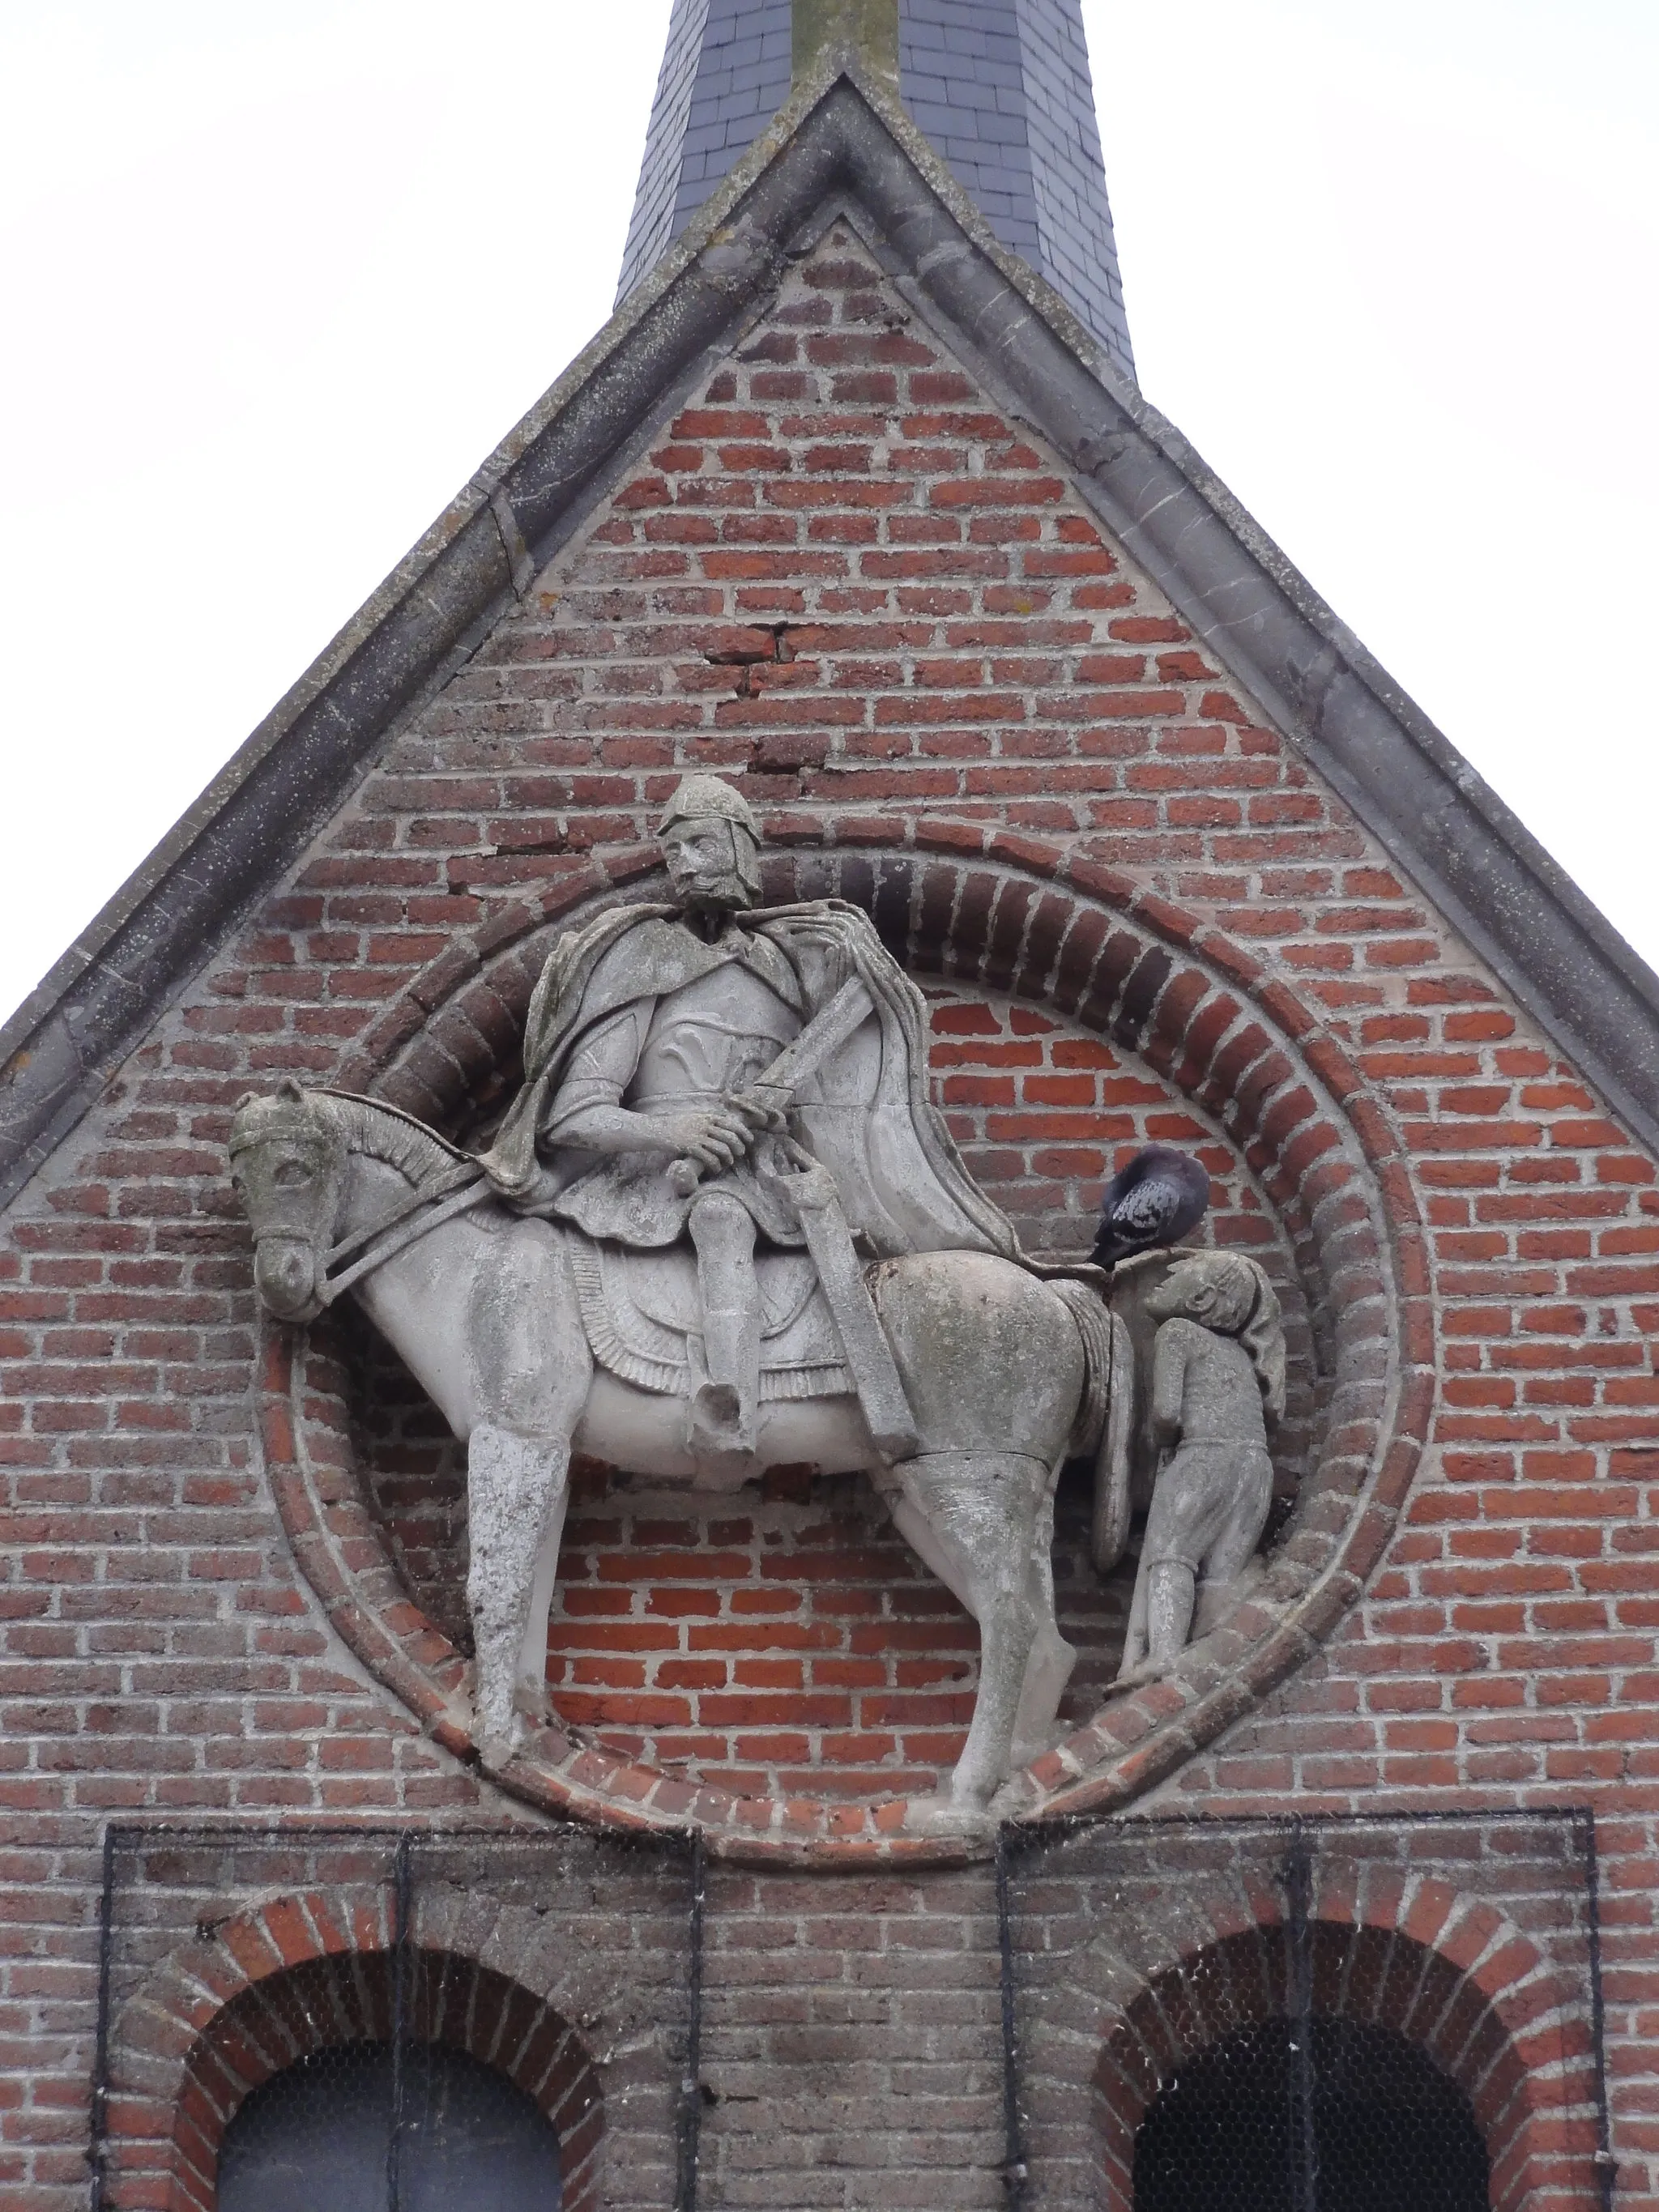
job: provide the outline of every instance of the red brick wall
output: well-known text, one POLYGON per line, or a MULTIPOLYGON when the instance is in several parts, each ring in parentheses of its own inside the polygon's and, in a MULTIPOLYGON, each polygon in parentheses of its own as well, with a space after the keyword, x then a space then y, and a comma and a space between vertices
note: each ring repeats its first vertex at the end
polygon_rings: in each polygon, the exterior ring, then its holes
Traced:
MULTIPOLYGON (((3 1599, 4 1981, 0 1986, 0 2186, 79 2201, 95 1962, 93 1897, 100 1824, 110 1812, 407 1810, 420 1816, 501 1802, 416 1731, 329 1636, 278 1527, 259 1467, 252 1414, 254 1321, 245 1237, 228 1211, 221 1143, 235 1095, 286 1073, 355 1088, 389 1066, 442 1094, 463 1054, 445 1010, 494 951, 600 878, 596 854, 626 880, 654 810, 686 767, 741 772, 777 841, 842 848, 947 833, 967 852, 994 825, 1044 836, 1209 920, 1317 1008, 1370 1086, 1365 1109, 1401 1140, 1426 1226, 1439 1382, 1433 1443, 1386 1561, 1328 1648, 1189 1770, 1172 1797, 1274 1810, 1294 1788, 1311 1804, 1593 1802, 1603 1826, 1609 2041, 1625 2205, 1659 2204, 1653 2028, 1659 1655, 1656 1513, 1659 1202, 1652 1163, 1620 1129, 1092 522, 1062 475, 841 240, 797 266, 775 307, 467 666, 394 737, 350 805, 165 1020, 9 1218, 0 1251, 0 1443, 15 1512, 3 1599)), ((1085 1219, 1097 1160, 1165 1112, 1140 1073, 1070 1025, 981 991, 941 1001, 941 1018, 1000 1026, 939 1030, 937 1070, 981 1167, 1043 1231, 1085 1219)), ((496 1010, 493 1075, 472 1110, 484 1120, 512 1082, 512 1017, 496 1010)), ((805 1613, 818 1584, 766 1577, 752 1533, 732 1592, 776 1580, 805 1613)), ((605 1553, 602 1501, 587 1501, 586 1557, 605 1553)), ((807 1510, 783 1500, 772 1525, 798 1543, 807 1510)), ((849 2112, 841 2141, 855 2174, 862 2134, 849 2112)))

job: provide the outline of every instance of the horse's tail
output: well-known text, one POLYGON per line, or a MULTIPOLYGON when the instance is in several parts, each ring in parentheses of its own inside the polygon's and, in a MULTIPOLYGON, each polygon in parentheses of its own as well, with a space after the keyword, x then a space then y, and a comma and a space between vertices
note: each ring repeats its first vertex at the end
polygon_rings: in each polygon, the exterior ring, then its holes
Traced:
POLYGON ((1133 1431, 1133 1350, 1127 1326, 1090 1285, 1062 1279, 1051 1283, 1078 1328, 1085 1356, 1085 1382, 1068 1445, 1068 1456, 1094 1455, 1094 1492, 1091 1550, 1096 1570, 1104 1575, 1116 1566, 1127 1546, 1130 1517, 1130 1443, 1133 1431))

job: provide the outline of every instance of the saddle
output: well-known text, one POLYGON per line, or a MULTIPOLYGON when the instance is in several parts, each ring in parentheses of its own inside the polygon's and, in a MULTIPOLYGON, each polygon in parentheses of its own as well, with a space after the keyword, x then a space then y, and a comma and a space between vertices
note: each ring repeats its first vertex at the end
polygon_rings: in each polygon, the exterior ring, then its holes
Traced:
MULTIPOLYGON (((599 1364, 627 1382, 660 1395, 686 1398, 702 1376, 698 1280, 695 1254, 681 1246, 641 1251, 593 1239, 566 1227, 572 1270, 587 1341, 599 1364)), ((852 1394, 854 1385, 812 1259, 805 1252, 762 1249, 755 1255, 762 1314, 760 1399, 763 1403, 852 1394)))

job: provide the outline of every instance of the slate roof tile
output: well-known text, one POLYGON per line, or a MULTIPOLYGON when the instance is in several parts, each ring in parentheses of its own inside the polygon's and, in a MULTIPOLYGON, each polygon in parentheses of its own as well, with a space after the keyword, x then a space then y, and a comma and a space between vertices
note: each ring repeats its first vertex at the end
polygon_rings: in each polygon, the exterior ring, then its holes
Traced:
MULTIPOLYGON (((918 126, 934 142, 1002 242, 1030 261, 1065 297, 1122 374, 1134 374, 1079 0, 900 0, 900 95, 918 126)), ((781 106, 789 90, 792 36, 790 0, 675 0, 618 289, 619 301, 635 288, 781 106)))

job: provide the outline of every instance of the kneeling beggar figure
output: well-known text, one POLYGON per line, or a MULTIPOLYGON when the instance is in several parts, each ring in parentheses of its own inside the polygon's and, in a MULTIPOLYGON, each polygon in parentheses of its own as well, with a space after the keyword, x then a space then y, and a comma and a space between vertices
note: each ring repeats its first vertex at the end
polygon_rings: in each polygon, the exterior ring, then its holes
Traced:
MULTIPOLYGON (((981 1680, 966 1746, 938 1806, 941 1818, 978 1814, 1011 1771, 1047 1747, 1074 1656, 1057 1629, 1049 1558, 1055 1480, 1070 1455, 1096 1461, 1095 1560, 1113 1567, 1127 1542, 1134 1440, 1134 1330, 1106 1304, 1097 1267, 1047 1267, 1023 1257, 1010 1223, 974 1184, 927 1091, 926 1006, 860 910, 833 899, 761 908, 758 824, 733 787, 701 775, 683 781, 659 828, 670 897, 615 908, 554 945, 528 1011, 523 1085, 489 1150, 476 1158, 378 1101, 289 1085, 239 1106, 230 1139, 234 1177, 253 1228, 258 1291, 279 1320, 303 1322, 349 1290, 466 1443, 476 1738, 487 1764, 509 1762, 545 1704, 545 1645, 573 1449, 663 1482, 720 1492, 783 1463, 868 1474, 907 1540, 977 1620, 981 1680)), ((1232 1437, 1237 1408, 1194 1348, 1152 1521, 1170 1557, 1152 1571, 1134 1664, 1168 1662, 1187 1637, 1164 1566, 1178 1560, 1212 1582, 1240 1567, 1260 1534, 1258 1459, 1197 1462, 1197 1451, 1261 1438, 1232 1437), (1219 1518, 1211 1492, 1231 1483, 1251 1503, 1219 1518)), ((1126 1207, 1143 1247, 1159 1219, 1190 1225, 1192 1162, 1186 1194, 1162 1212, 1151 1186, 1126 1207)), ((1220 1294, 1182 1324, 1236 1352, 1233 1303, 1220 1294)))

